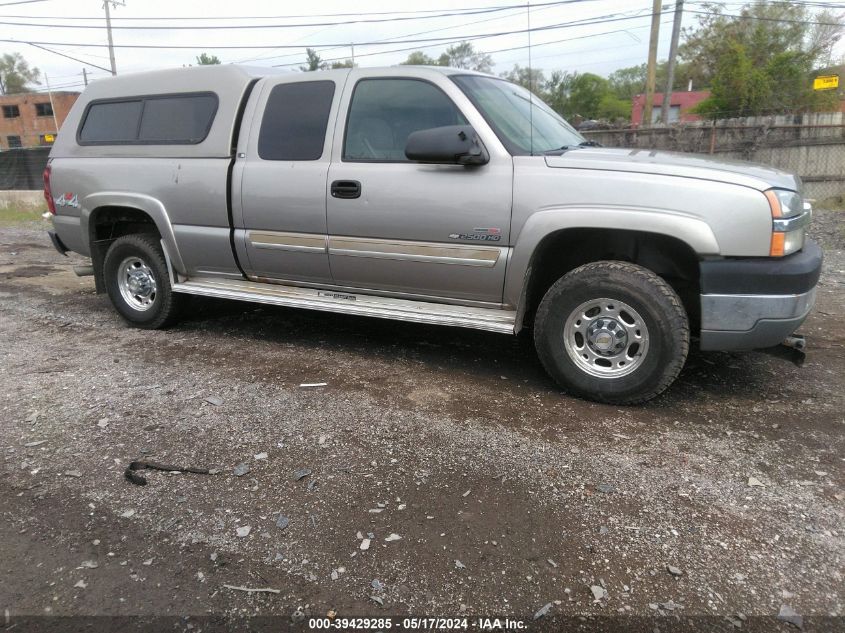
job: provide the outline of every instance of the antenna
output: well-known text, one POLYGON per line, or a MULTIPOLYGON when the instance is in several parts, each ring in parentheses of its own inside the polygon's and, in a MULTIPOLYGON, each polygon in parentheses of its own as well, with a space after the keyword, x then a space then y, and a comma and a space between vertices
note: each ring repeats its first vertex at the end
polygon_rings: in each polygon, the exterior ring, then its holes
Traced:
POLYGON ((526 4, 527 29, 528 49, 528 74, 529 96, 529 124, 530 146, 530 155, 534 156, 533 143, 533 75, 532 66, 531 43, 530 3, 530 0, 526 4))

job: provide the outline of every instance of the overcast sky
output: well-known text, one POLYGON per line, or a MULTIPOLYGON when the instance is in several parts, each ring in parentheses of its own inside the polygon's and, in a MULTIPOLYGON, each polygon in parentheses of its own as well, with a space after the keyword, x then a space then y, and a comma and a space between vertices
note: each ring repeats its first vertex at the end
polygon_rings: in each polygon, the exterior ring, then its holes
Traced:
MULTIPOLYGON (((202 51, 218 56, 224 63, 241 62, 265 66, 288 64, 293 69, 305 61, 305 46, 315 46, 324 59, 349 58, 352 52, 347 43, 355 43, 355 62, 362 66, 398 65, 413 50, 422 50, 435 58, 452 42, 467 37, 527 29, 528 17, 525 8, 438 17, 437 13, 449 13, 461 9, 512 6, 517 0, 434 0, 421 1, 339 0, 314 0, 307 2, 260 0, 219 1, 215 0, 125 0, 125 5, 112 9, 113 27, 181 26, 180 30, 143 30, 114 28, 117 72, 124 73, 191 64, 202 51), (249 25, 285 25, 285 28, 201 29, 195 27, 249 25), (130 44, 191 46, 184 49, 144 49, 119 47, 130 44), (450 38, 444 42, 400 43, 391 40, 437 38, 450 38), (351 21, 388 19, 392 22, 355 23, 351 21), (226 48, 222 46, 260 46, 264 48, 226 48), (387 40, 386 45, 363 44, 387 40), (425 18, 415 11, 432 12, 425 18), (323 44, 344 44, 324 49, 323 44), (154 21, 128 18, 162 18, 154 21)), ((564 4, 550 4, 548 0, 531 0, 530 25, 534 29, 551 25, 557 27, 531 33, 533 67, 549 71, 558 69, 606 75, 616 69, 646 62, 652 0, 572 0, 564 4), (597 24, 557 26, 584 20, 608 20, 597 24)), ((16 41, 0 43, 0 52, 18 52, 49 77, 51 88, 73 90, 82 88, 82 67, 86 67, 91 79, 105 76, 109 64, 102 0, 43 0, 6 4, 15 0, 0 0, 0 38, 16 41), (45 47, 85 61, 76 61, 30 46, 28 42, 45 42, 45 47), (42 26, 16 25, 12 22, 36 23, 42 26), (69 28, 89 25, 97 28, 69 28)), ((474 47, 492 54, 497 74, 528 62, 527 33, 473 39, 474 47)), ((667 57, 671 27, 671 14, 662 17, 659 58, 667 57)), ((694 15, 684 14, 684 27, 694 23, 694 15)))

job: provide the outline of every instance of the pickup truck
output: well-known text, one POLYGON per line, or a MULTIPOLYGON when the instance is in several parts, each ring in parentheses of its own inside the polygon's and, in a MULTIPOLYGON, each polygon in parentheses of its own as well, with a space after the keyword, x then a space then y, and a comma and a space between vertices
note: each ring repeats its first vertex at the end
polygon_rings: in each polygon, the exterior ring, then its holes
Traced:
POLYGON ((767 167, 682 154, 596 147, 529 91, 499 78, 466 70, 406 66, 297 73, 229 65, 128 74, 91 83, 75 104, 53 146, 43 179, 56 249, 90 256, 98 292, 107 292, 116 310, 132 327, 161 328, 174 322, 188 294, 516 334, 530 327, 541 364, 564 390, 582 397, 620 405, 644 402, 665 390, 679 375, 693 340, 704 350, 746 350, 777 345, 796 330, 812 309, 822 258, 821 249, 804 235, 812 214, 798 177, 767 167))

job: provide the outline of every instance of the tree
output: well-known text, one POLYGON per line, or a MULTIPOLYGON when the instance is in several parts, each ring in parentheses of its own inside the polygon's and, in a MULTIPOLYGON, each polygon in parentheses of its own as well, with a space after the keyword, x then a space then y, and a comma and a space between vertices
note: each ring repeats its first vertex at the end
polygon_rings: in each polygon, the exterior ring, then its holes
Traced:
POLYGON ((569 72, 557 70, 552 72, 550 78, 545 84, 543 90, 543 97, 550 107, 566 118, 569 114, 568 105, 574 83, 580 75, 576 72, 569 72))
POLYGON ((197 65, 217 65, 221 64, 220 59, 215 55, 209 55, 204 52, 202 54, 196 57, 197 65))
POLYGON ((696 26, 684 30, 685 40, 679 51, 687 74, 699 86, 709 86, 713 95, 696 110, 709 116, 746 116, 772 112, 792 112, 820 107, 827 98, 813 93, 809 80, 814 69, 829 62, 835 45, 843 35, 842 17, 825 11, 812 15, 804 3, 769 3, 755 2, 740 9, 738 18, 722 14, 723 5, 712 3, 704 4, 696 26))
POLYGON ((19 52, 3 54, 0 58, 0 94, 14 94, 26 92, 33 90, 30 84, 40 84, 38 78, 41 72, 35 67, 31 68, 27 62, 19 52))
POLYGON ((438 61, 421 51, 415 51, 410 53, 407 59, 399 65, 407 65, 430 66, 438 65, 438 61))
POLYGON ((611 122, 624 121, 630 120, 632 108, 632 101, 619 98, 609 91, 603 95, 599 101, 595 118, 607 120, 611 122))
POLYGON ((584 73, 577 76, 572 83, 569 96, 563 114, 566 119, 579 116, 585 119, 591 119, 599 117, 599 107, 603 98, 611 93, 608 80, 592 73, 584 73))
POLYGON ((516 64, 512 70, 501 74, 500 76, 506 79, 542 96, 546 83, 546 79, 542 70, 538 69, 523 67, 516 64))
POLYGON ((449 47, 439 58, 437 64, 443 66, 480 71, 489 73, 492 69, 493 63, 492 57, 488 54, 475 50, 472 44, 468 42, 460 42, 462 43, 449 47))
POLYGON ((326 64, 315 50, 310 48, 306 48, 306 66, 300 66, 300 70, 304 72, 321 70, 326 68, 326 64))
POLYGON ((632 100, 634 96, 644 93, 646 86, 647 64, 644 63, 639 65, 620 69, 613 72, 608 76, 609 87, 618 99, 625 99, 632 100))
MULTIPOLYGON (((330 64, 329 68, 333 69, 354 68, 355 66, 354 62, 350 58, 342 61, 335 61, 330 64)), ((324 63, 323 68, 326 67, 324 63)))
POLYGON ((741 19, 723 15, 718 5, 706 5, 707 15, 699 18, 698 28, 686 33, 687 38, 680 52, 688 64, 711 89, 711 96, 697 106, 696 112, 712 118, 723 118, 806 111, 830 107, 831 96, 813 92, 811 81, 815 69, 829 61, 834 46, 841 37, 843 28, 840 17, 828 12, 811 15, 805 5, 796 3, 780 3, 775 5, 757 3, 747 5, 740 10, 741 19))

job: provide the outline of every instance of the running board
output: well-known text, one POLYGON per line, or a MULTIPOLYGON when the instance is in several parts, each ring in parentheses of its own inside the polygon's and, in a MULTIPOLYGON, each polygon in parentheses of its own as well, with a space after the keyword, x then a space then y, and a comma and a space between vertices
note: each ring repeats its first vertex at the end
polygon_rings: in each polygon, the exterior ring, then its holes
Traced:
POLYGON ((174 283, 172 287, 175 292, 283 306, 439 325, 463 327, 513 335, 516 311, 474 307, 400 299, 377 296, 280 285, 240 280, 194 278, 187 281, 174 283))

